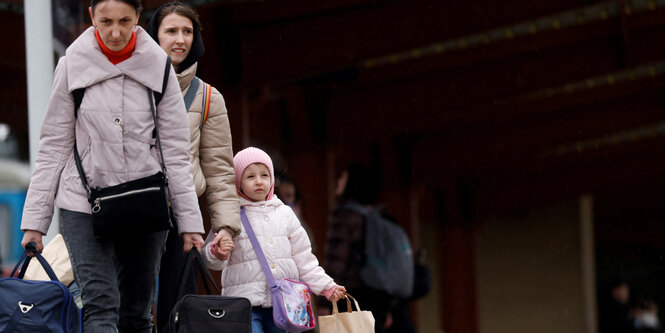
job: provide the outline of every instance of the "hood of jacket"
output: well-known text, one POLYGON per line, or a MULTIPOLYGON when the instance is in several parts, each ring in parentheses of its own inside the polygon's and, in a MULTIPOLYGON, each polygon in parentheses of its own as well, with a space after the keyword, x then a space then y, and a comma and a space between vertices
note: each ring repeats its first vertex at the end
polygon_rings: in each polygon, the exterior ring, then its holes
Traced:
POLYGON ((125 75, 155 91, 161 91, 165 60, 164 51, 152 41, 148 34, 140 26, 134 29, 137 41, 135 50, 130 58, 115 65, 110 62, 102 52, 94 33, 95 27, 90 27, 66 49, 68 87, 70 92, 76 89, 88 87, 98 83, 121 75, 125 75), (146 75, 146 73, 160 73, 160 75, 146 75), (99 52, 90 52, 90 47, 99 52))
MULTIPOLYGON (((180 73, 196 63, 201 58, 205 51, 204 43, 202 39, 199 25, 195 22, 192 22, 193 26, 193 41, 188 55, 178 67, 175 73, 180 73)), ((148 23, 146 30, 153 40, 159 44, 158 35, 158 31, 159 27, 157 21, 157 15, 153 14, 148 23)), ((154 11, 154 13, 158 13, 167 4, 164 4, 154 11)))

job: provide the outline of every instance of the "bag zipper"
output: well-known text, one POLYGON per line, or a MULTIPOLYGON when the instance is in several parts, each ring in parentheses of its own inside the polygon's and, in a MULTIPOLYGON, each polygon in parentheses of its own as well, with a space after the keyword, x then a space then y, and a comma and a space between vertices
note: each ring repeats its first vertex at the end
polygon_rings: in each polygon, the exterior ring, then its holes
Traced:
POLYGON ((157 187, 151 187, 143 189, 134 190, 118 194, 111 195, 97 198, 94 201, 95 204, 92 209, 92 212, 95 213, 99 212, 101 209, 101 203, 103 200, 107 200, 139 193, 147 192, 152 191, 159 191, 161 187, 155 186, 157 187))

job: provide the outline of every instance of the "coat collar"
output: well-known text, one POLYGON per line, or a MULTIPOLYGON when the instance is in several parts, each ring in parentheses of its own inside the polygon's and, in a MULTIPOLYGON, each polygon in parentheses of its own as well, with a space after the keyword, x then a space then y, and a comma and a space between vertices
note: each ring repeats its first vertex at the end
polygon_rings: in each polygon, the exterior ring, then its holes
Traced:
POLYGON ((195 76, 197 71, 197 63, 194 63, 194 64, 186 69, 180 73, 177 74, 178 79, 181 91, 184 92, 189 86, 191 82, 195 76))
POLYGON ((275 208, 284 205, 282 201, 275 195, 273 195, 273 196, 270 200, 264 201, 260 201, 256 202, 248 200, 242 197, 239 197, 240 206, 245 208, 247 209, 260 208, 269 207, 273 207, 275 208))
POLYGON ((125 75, 155 91, 161 91, 164 68, 166 61, 166 54, 141 27, 136 27, 134 31, 136 35, 136 47, 131 57, 117 65, 113 65, 102 52, 95 37, 95 27, 90 27, 79 36, 66 50, 66 55, 68 86, 70 91, 80 88, 84 88, 117 76, 125 75))

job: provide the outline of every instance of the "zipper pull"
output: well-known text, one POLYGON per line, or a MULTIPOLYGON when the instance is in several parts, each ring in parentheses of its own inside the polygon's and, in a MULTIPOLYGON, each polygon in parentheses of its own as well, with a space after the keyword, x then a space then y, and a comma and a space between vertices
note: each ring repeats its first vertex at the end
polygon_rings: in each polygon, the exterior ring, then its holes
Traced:
POLYGON ((93 214, 94 213, 98 213, 101 209, 100 202, 101 204, 101 200, 100 198, 96 198, 94 202, 95 204, 92 209, 93 214))

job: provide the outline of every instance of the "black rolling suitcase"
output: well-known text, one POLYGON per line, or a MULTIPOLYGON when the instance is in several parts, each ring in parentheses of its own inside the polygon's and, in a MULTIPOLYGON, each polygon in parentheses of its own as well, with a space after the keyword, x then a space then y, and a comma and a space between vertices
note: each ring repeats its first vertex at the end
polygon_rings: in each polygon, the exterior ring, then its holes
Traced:
POLYGON ((251 303, 247 298, 222 296, 210 272, 201 259, 200 253, 194 248, 187 257, 183 271, 188 271, 188 267, 193 264, 197 265, 200 271, 204 286, 209 295, 198 295, 190 294, 182 296, 185 283, 181 283, 178 294, 181 297, 170 313, 169 324, 169 333, 219 332, 251 333, 251 303), (216 294, 212 296, 208 281, 214 288, 216 294))

